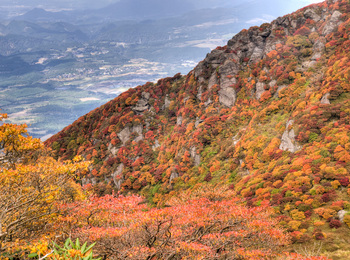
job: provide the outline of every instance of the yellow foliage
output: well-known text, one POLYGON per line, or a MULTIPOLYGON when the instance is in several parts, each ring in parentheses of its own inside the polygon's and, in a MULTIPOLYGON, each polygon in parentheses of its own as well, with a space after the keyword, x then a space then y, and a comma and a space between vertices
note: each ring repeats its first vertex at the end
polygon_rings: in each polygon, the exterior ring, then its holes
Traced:
POLYGON ((333 188, 334 190, 335 188, 335 190, 339 188, 339 186, 341 186, 340 182, 337 180, 333 181, 332 180, 331 184, 333 188))
POLYGON ((344 218, 344 223, 346 223, 346 224, 350 229, 350 215, 345 215, 344 218))
MULTIPOLYGON (((9 250, 13 247, 18 247, 29 239, 32 241, 38 241, 42 237, 50 233, 50 228, 54 227, 53 223, 57 220, 57 214, 56 205, 61 202, 70 202, 84 199, 85 195, 82 190, 80 185, 76 184, 72 179, 86 172, 90 163, 83 161, 81 156, 75 157, 73 161, 58 161, 47 155, 48 151, 44 150, 43 145, 40 140, 28 136, 25 125, 3 124, 0 128, 0 140, 2 152, 0 163, 0 204, 1 228, 0 245, 9 250)), ((37 252, 43 253, 47 248, 47 244, 43 243, 39 243, 36 247, 37 252)), ((0 120, 6 116, 1 115, 0 120)))
POLYGON ((299 230, 298 229, 301 224, 301 222, 299 221, 293 220, 289 222, 288 225, 291 229, 295 230, 299 230))
POLYGON ((292 219, 297 220, 301 220, 305 219, 305 217, 304 212, 300 211, 296 209, 295 209, 290 212, 292 219))

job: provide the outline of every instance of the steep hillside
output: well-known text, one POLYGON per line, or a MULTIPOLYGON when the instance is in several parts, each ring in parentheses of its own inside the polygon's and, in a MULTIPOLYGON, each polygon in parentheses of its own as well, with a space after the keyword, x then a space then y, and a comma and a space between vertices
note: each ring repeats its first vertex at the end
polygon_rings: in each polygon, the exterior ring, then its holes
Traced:
POLYGON ((323 248, 329 251, 339 250, 334 257, 350 242, 348 226, 350 222, 350 188, 349 184, 350 170, 350 3, 346 0, 339 0, 308 6, 294 13, 277 19, 270 24, 265 24, 242 31, 231 39, 226 46, 215 49, 186 76, 177 75, 131 89, 99 108, 82 117, 46 142, 61 159, 69 159, 78 154, 94 162, 90 173, 81 179, 83 184, 93 184, 95 191, 101 194, 115 190, 139 192, 149 198, 152 203, 162 205, 182 190, 202 185, 221 185, 222 189, 231 189, 250 206, 258 205, 267 200, 278 215, 281 223, 290 231, 295 242, 305 242, 313 238, 326 241, 323 248))

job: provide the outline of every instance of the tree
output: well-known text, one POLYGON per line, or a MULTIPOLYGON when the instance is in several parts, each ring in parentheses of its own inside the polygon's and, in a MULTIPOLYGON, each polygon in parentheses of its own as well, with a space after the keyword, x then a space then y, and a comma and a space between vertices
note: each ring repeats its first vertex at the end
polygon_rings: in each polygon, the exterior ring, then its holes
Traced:
MULTIPOLYGON (((0 256, 4 250, 17 247, 23 242, 39 239, 42 234, 50 234, 54 222, 58 213, 56 205, 58 201, 69 201, 74 200, 81 195, 78 186, 73 182, 72 175, 87 169, 89 163, 83 162, 78 162, 82 158, 77 158, 73 161, 69 161, 63 162, 54 160, 43 147, 39 139, 32 138, 28 134, 25 125, 5 124, 0 127, 1 160, 0 169, 0 256)), ((0 119, 4 119, 8 116, 1 114, 0 119)))

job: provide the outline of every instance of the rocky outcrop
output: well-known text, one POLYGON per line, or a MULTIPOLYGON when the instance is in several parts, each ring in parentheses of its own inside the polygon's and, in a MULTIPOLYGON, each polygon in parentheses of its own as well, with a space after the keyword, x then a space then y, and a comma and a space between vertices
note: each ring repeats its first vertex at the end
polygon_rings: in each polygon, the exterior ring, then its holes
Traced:
POLYGON ((124 165, 122 162, 118 167, 116 171, 112 173, 112 178, 115 185, 118 190, 121 188, 121 185, 123 182, 124 181, 122 173, 124 169, 124 165))
POLYGON ((331 104, 329 99, 330 95, 330 93, 327 93, 321 98, 320 103, 323 104, 331 104))
POLYGON ((316 40, 313 46, 313 56, 312 54, 311 60, 315 61, 321 57, 323 52, 325 49, 325 45, 326 39, 324 37, 320 37, 320 38, 316 40))
POLYGON ((219 93, 219 102, 224 105, 228 107, 232 107, 235 104, 236 100, 236 94, 235 90, 231 87, 227 87, 219 90, 218 95, 219 93))
POLYGON ((286 125, 286 128, 283 134, 281 139, 281 143, 279 147, 279 149, 286 151, 289 151, 293 153, 301 149, 301 146, 297 144, 296 140, 295 139, 295 133, 293 128, 290 129, 290 126, 292 126, 294 122, 293 120, 289 120, 286 125))
POLYGON ((235 76, 238 73, 239 69, 239 65, 233 61, 231 60, 226 60, 223 65, 219 67, 220 83, 220 88, 223 89, 228 87, 232 87, 237 82, 235 76))
POLYGON ((309 19, 313 20, 317 22, 321 20, 321 16, 316 13, 314 9, 309 8, 305 10, 304 13, 304 17, 307 19, 309 19))
POLYGON ((108 148, 109 153, 113 156, 115 157, 117 154, 119 150, 118 148, 114 147, 113 146, 111 143, 109 143, 108 148))
POLYGON ((338 10, 334 11, 332 15, 327 22, 323 30, 323 35, 327 35, 332 32, 337 28, 340 23, 340 18, 342 14, 338 11, 336 11, 338 10))
POLYGON ((218 76, 217 78, 216 72, 214 72, 209 79, 208 86, 209 89, 213 87, 211 86, 217 85, 219 81, 218 80, 218 76))
POLYGON ((165 98, 164 105, 165 108, 169 108, 171 102, 169 98, 168 99, 168 94, 165 98))
POLYGON ((182 125, 183 121, 183 117, 182 116, 178 116, 177 119, 176 123, 178 126, 182 125))
POLYGON ((169 185, 172 185, 173 178, 174 179, 179 177, 179 175, 176 171, 172 171, 171 175, 169 179, 169 185))
POLYGON ((134 132, 138 135, 137 136, 133 141, 137 142, 144 139, 142 138, 144 138, 142 134, 143 129, 142 125, 135 125, 137 126, 129 127, 125 127, 122 131, 117 134, 118 137, 121 141, 124 146, 128 140, 129 142, 132 133, 134 132))
POLYGON ((197 116, 195 123, 195 127, 198 128, 199 124, 200 124, 204 121, 202 120, 198 117, 197 116))
POLYGON ((133 111, 137 113, 141 113, 149 109, 150 107, 149 101, 150 97, 150 93, 146 92, 142 92, 141 97, 138 101, 135 107, 132 108, 133 111))
POLYGON ((192 159, 193 159, 194 163, 195 166, 199 166, 201 161, 201 157, 198 153, 197 155, 196 147, 194 146, 192 146, 190 150, 190 154, 192 159))
POLYGON ((256 88, 255 95, 257 100, 259 100, 260 99, 262 94, 265 92, 265 84, 261 82, 259 82, 256 84, 256 88))
POLYGON ((340 212, 339 210, 337 214, 339 219, 341 222, 344 222, 344 218, 345 216, 348 212, 344 210, 340 210, 340 212))
POLYGON ((254 63, 262 59, 265 54, 272 48, 274 48, 271 43, 273 42, 267 40, 271 34, 271 27, 269 26, 262 30, 258 28, 252 28, 248 31, 242 31, 238 34, 228 41, 228 48, 236 51, 238 60, 241 62, 249 61, 249 63, 254 63))

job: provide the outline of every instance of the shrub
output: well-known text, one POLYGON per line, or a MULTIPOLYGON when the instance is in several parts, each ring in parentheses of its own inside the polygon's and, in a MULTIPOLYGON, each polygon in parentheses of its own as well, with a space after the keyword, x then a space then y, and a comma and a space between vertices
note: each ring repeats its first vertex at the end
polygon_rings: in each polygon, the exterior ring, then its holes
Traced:
POLYGON ((342 225, 341 221, 337 219, 331 219, 329 223, 330 228, 336 228, 336 229, 341 227, 342 225))

